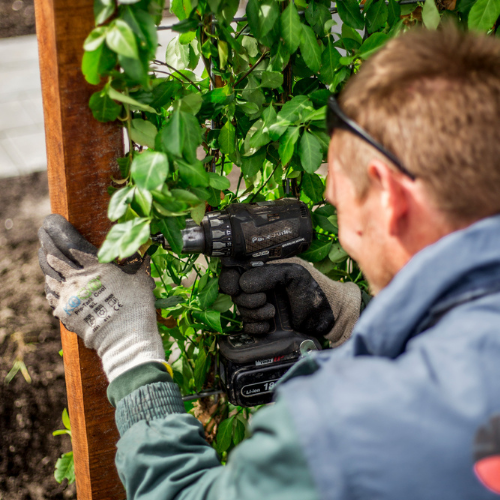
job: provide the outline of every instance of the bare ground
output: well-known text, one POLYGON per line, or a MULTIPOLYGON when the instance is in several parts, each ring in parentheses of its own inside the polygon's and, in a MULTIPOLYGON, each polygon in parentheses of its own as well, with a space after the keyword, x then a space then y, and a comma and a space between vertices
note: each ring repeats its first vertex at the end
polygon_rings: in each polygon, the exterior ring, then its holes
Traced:
POLYGON ((37 231, 45 215, 50 212, 46 173, 37 173, 21 177, 0 179, 0 500, 25 500, 66 499, 75 498, 74 485, 58 484, 53 475, 55 462, 61 454, 71 449, 70 437, 64 436, 52 437, 52 431, 62 427, 61 416, 63 409, 67 406, 63 362, 58 352, 61 348, 58 323, 53 316, 44 296, 43 276, 38 265, 37 252, 38 248, 37 231), (20 370, 8 384, 4 381, 17 359, 25 363, 31 383, 27 382, 20 370))

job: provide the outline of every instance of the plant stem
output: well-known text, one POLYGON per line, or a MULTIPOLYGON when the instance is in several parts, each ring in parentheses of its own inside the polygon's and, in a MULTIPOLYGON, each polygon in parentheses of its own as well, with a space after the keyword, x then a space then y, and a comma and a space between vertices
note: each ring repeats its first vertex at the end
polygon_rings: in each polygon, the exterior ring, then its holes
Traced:
POLYGON ((280 164, 280 162, 278 162, 272 172, 266 180, 261 186, 258 190, 252 197, 252 200, 251 198, 250 203, 254 202, 253 201, 262 190, 269 181, 270 181, 277 169, 280 164))
POLYGON ((255 70, 255 69, 269 53, 270 52, 264 52, 257 61, 234 85, 235 88, 239 83, 240 83, 246 78, 247 78, 250 73, 255 70))
POLYGON ((202 89, 198 86, 197 86, 195 82, 175 68, 167 63, 157 60, 153 60, 154 63, 157 64, 163 65, 167 67, 171 70, 179 74, 194 86, 200 93, 202 89))
POLYGON ((243 173, 240 173, 236 190, 236 198, 238 198, 238 194, 241 182, 243 177, 243 173))

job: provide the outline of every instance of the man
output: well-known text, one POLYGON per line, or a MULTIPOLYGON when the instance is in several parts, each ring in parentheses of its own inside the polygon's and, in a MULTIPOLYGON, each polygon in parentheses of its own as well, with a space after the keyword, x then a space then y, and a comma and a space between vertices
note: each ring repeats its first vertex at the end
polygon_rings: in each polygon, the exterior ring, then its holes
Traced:
MULTIPOLYGON (((355 326, 350 340, 338 348, 313 354, 294 366, 276 392, 276 404, 258 411, 251 425, 252 436, 237 447, 222 468, 214 450, 205 442, 202 426, 183 410, 179 392, 163 364, 164 357, 155 324, 152 285, 143 267, 135 274, 127 274, 112 264, 97 265, 94 249, 60 217, 51 215, 41 231, 41 265, 47 276, 47 295, 56 316, 99 352, 110 383, 108 394, 116 409, 116 419, 121 436, 115 461, 129 498, 140 499, 395 499, 494 499, 473 473, 473 446, 475 431, 500 408, 500 141, 498 137, 500 110, 500 45, 498 40, 461 33, 450 28, 440 32, 412 32, 395 39, 363 65, 341 96, 340 105, 331 99, 329 122, 332 134, 326 198, 337 207, 341 244, 362 268, 376 296, 355 326), (89 308, 111 311, 98 325, 90 319, 89 308)), ((265 280, 261 270, 250 270, 237 281, 232 293, 248 295, 247 307, 255 322, 266 321, 262 304, 251 300, 278 282, 291 292, 304 282, 317 292, 321 305, 327 297, 336 323, 353 310, 343 285, 312 278, 307 265, 279 264, 268 268, 274 279, 265 280)), ((292 321, 304 323, 304 315, 315 316, 314 306, 303 293, 302 316, 292 321)), ((331 323, 320 332, 328 336, 331 323)))

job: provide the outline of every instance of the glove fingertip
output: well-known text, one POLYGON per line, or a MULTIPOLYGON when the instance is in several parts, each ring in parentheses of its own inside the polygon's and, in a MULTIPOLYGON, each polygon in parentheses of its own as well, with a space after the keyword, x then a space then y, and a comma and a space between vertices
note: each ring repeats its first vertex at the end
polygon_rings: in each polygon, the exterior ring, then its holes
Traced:
POLYGON ((239 284, 240 275, 237 269, 223 269, 219 277, 219 287, 222 292, 231 296, 234 296, 239 294, 241 290, 239 284))

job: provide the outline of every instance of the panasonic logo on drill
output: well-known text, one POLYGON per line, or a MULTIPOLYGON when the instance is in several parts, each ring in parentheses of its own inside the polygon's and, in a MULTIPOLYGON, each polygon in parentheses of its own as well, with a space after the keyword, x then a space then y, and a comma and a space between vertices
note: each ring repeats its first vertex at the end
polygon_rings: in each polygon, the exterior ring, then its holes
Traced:
POLYGON ((292 234, 292 230, 287 228, 281 231, 277 231, 264 236, 253 236, 251 241, 254 243, 281 237, 287 235, 292 234))

